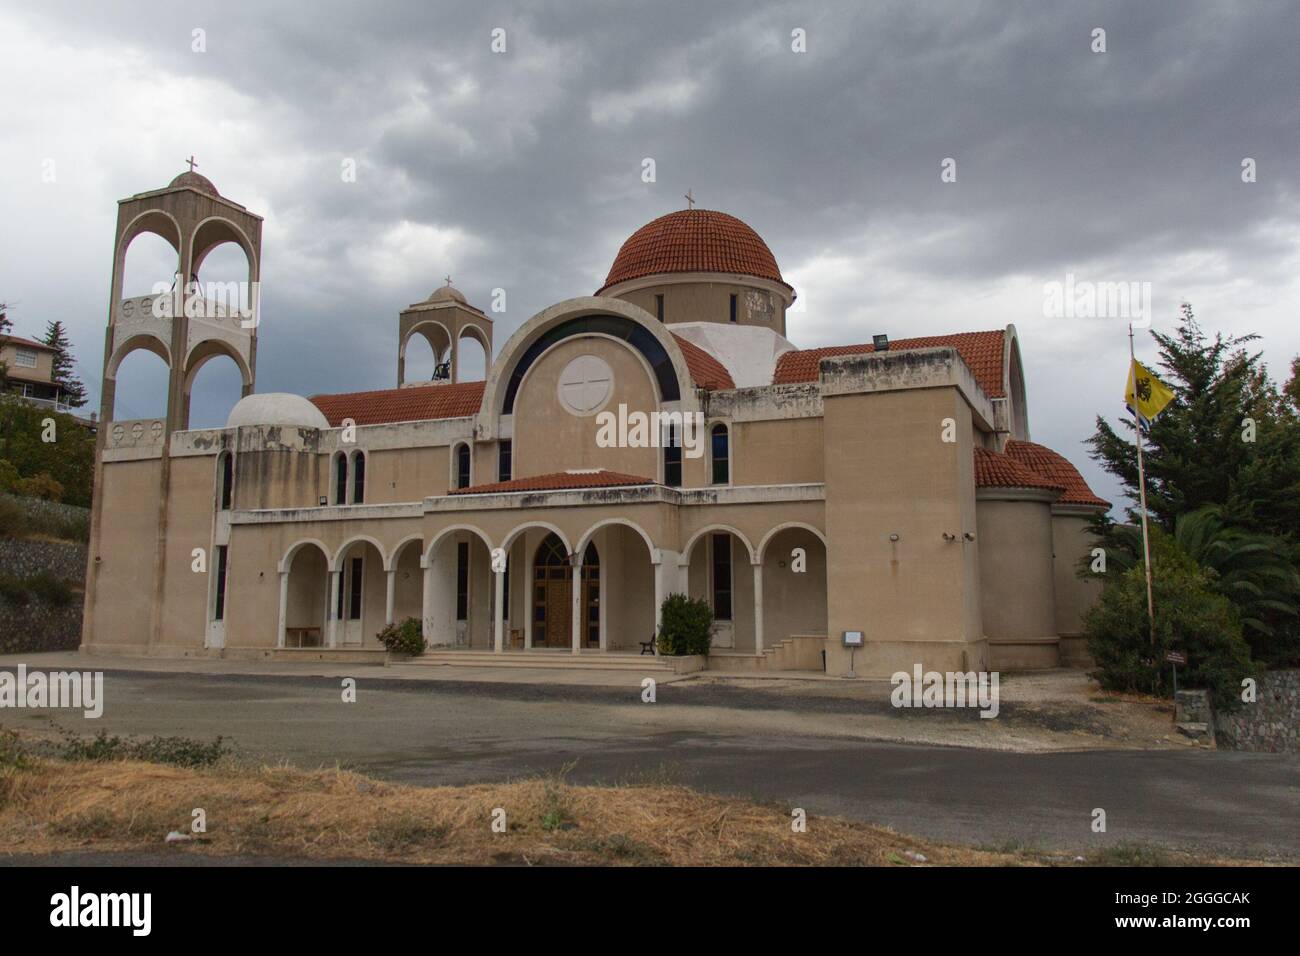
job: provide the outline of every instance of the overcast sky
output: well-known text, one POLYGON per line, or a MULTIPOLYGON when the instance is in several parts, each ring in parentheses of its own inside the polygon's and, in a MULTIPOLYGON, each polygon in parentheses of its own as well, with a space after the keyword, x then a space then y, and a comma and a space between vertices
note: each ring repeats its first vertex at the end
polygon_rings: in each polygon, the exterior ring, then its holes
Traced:
MULTIPOLYGON (((1300 348, 1300 11, 1287 2, 944 3, 582 2, 472 3, 24 3, 0 2, 0 294, 20 335, 38 336, 51 318, 68 325, 84 381, 98 395, 117 199, 167 184, 190 154, 223 194, 265 217, 257 390, 311 393, 394 386, 397 313, 451 277, 471 301, 487 309, 493 288, 506 289, 507 312, 494 315, 498 348, 523 321, 552 302, 598 289, 622 239, 648 220, 683 206, 688 187, 702 206, 739 215, 765 238, 805 308, 788 319, 788 336, 801 347, 1017 325, 1024 349, 1033 437, 1068 455, 1106 498, 1117 491, 1082 449, 1096 414, 1121 415, 1128 344, 1124 318, 1045 316, 1045 282, 1150 282, 1155 328, 1170 329, 1186 299, 1209 330, 1261 333, 1268 364, 1279 378, 1300 348), (1254 159, 1257 182, 1242 182, 1242 159, 1254 159), (956 182, 940 181, 944 159, 956 160, 956 182), (493 29, 505 29, 506 53, 492 52, 493 29), (791 50, 794 29, 806 30, 806 53, 791 50), (1093 28, 1105 29, 1106 53, 1093 52, 1093 28), (642 182, 643 159, 655 159, 656 182, 642 182), (357 162, 356 183, 340 175, 347 159, 357 162)), ((160 361, 138 352, 119 375, 118 418, 157 413, 164 403, 160 361)), ((239 391, 232 363, 210 362, 196 385, 193 424, 220 425, 239 391)), ((128 293, 144 293, 170 269, 157 247, 140 239, 128 262, 128 293)), ((216 253, 202 279, 239 278, 239 256, 216 253)), ((1155 355, 1143 334, 1138 357, 1155 355)))

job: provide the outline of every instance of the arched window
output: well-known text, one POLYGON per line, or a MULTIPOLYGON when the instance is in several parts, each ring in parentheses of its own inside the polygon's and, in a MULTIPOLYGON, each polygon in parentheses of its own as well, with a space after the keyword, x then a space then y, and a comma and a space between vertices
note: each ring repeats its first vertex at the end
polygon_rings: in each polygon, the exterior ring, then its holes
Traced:
POLYGON ((232 503, 233 477, 233 455, 228 451, 223 451, 219 457, 217 473, 218 489, 217 497, 219 510, 225 511, 231 509, 232 503))
POLYGON ((726 424, 718 423, 713 426, 711 433, 712 484, 729 484, 729 433, 726 424))
POLYGON ((462 443, 456 446, 454 454, 454 487, 458 489, 469 488, 471 480, 471 454, 468 444, 462 443))
POLYGON ((364 503, 366 457, 364 451, 358 451, 353 454, 353 488, 351 501, 355 504, 364 503))
POLYGON ((347 504, 348 463, 346 455, 341 452, 336 454, 335 461, 334 490, 334 504, 339 505, 347 504))

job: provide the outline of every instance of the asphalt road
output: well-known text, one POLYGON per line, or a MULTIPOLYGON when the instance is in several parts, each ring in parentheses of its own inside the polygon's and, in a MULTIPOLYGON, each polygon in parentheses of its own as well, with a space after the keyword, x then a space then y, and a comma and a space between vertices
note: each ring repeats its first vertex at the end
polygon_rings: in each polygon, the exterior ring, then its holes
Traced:
MULTIPOLYGON (((870 703, 826 695, 797 696, 724 686, 660 685, 656 704, 642 703, 637 689, 392 681, 360 681, 357 702, 343 704, 338 679, 117 672, 107 684, 105 716, 93 722, 69 711, 0 711, 0 725, 122 734, 167 734, 209 739, 221 733, 246 755, 310 767, 341 764, 388 780, 422 784, 490 782, 564 770, 572 783, 668 782, 877 823, 917 835, 980 846, 1019 846, 1078 853, 1120 843, 1141 843, 1239 858, 1300 861, 1300 757, 1191 750, 1023 753, 886 743, 854 736, 854 720, 870 703), (1106 833, 1091 832, 1094 808, 1106 812, 1106 833)), ((932 711, 899 711, 899 720, 965 719, 932 711)))

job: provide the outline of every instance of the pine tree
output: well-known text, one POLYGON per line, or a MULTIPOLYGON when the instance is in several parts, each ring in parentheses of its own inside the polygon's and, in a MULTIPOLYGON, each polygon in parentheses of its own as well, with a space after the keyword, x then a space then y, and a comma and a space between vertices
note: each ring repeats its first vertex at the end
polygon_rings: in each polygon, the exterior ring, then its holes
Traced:
MULTIPOLYGON (((1208 336, 1199 326, 1190 305, 1183 305, 1183 320, 1171 334, 1151 333, 1157 345, 1162 378, 1175 390, 1176 398, 1143 437, 1150 517, 1172 534, 1178 516, 1210 505, 1219 506, 1226 524, 1253 532, 1300 540, 1300 416, 1288 396, 1269 379, 1258 352, 1248 353, 1244 347, 1259 336, 1208 336)), ((1136 445, 1099 416, 1090 454, 1123 482, 1128 498, 1137 501, 1136 445)), ((1122 426, 1132 434, 1133 419, 1125 417, 1122 426)))
POLYGON ((61 322, 57 320, 48 321, 44 342, 48 346, 56 350, 53 362, 52 381, 58 385, 63 401, 72 407, 81 407, 87 403, 85 386, 75 376, 75 362, 71 354, 71 346, 61 322))

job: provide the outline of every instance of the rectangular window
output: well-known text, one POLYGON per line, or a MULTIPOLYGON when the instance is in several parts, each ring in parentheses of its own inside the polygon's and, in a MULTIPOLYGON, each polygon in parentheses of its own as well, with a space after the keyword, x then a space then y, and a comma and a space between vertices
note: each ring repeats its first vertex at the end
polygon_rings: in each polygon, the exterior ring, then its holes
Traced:
POLYGON ((340 453, 336 458, 336 478, 335 503, 341 505, 346 504, 347 470, 348 468, 346 456, 340 453))
POLYGON ((462 444, 457 447, 456 454, 457 474, 455 486, 459 489, 469 488, 471 479, 471 453, 468 445, 462 444))
POLYGON ((364 499, 366 458, 364 453, 359 452, 354 457, 353 492, 352 503, 363 503, 364 499))
POLYGON ((729 313, 729 320, 734 323, 737 322, 737 302, 738 298, 737 294, 730 294, 729 313))
POLYGON ((37 364, 37 351, 21 348, 16 349, 16 356, 15 365, 19 367, 31 368, 35 368, 37 364))
POLYGON ((355 558, 351 560, 348 614, 348 620, 360 620, 361 616, 362 594, 364 578, 363 573, 363 558, 355 558))
POLYGON ((457 542, 456 595, 456 621, 466 621, 468 617, 469 585, 469 550, 470 546, 468 542, 457 542))
POLYGON ((233 456, 227 452, 222 458, 221 478, 220 510, 230 510, 232 502, 233 468, 233 456))
POLYGON ((731 560, 731 539, 729 534, 714 534, 712 538, 713 606, 715 619, 729 622, 732 618, 732 583, 731 560))
POLYGON ((724 425, 715 425, 711 433, 712 483, 717 484, 727 484, 729 480, 729 433, 724 425))
POLYGON ((669 424, 664 450, 664 484, 670 487, 680 487, 682 480, 682 467, 681 463, 682 451, 675 424, 669 424))
POLYGON ((509 620, 510 616, 510 587, 511 569, 508 561, 503 579, 502 610, 503 620, 509 620))
POLYGON ((664 322, 665 318, 664 298, 663 294, 655 294, 656 315, 659 322, 664 322))
POLYGON ((216 586, 214 616, 214 621, 224 621, 224 611, 227 568, 227 546, 219 545, 216 548, 216 586))
POLYGON ((511 480, 512 468, 512 442, 509 440, 501 440, 498 446, 498 481, 504 482, 511 480))

